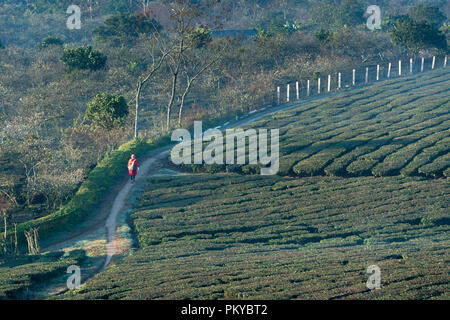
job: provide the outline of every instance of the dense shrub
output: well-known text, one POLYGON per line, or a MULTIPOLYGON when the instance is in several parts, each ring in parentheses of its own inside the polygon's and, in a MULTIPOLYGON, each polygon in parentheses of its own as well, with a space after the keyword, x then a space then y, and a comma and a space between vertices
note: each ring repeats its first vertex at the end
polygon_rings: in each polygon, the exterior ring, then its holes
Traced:
POLYGON ((73 49, 65 48, 61 59, 68 71, 72 71, 76 69, 83 70, 90 70, 94 71, 102 69, 106 66, 107 56, 98 51, 93 50, 91 46, 85 46, 73 49))
POLYGON ((402 47, 403 47, 412 54, 417 55, 421 50, 434 48, 446 52, 447 50, 447 43, 446 36, 440 32, 438 28, 429 22, 425 21, 415 21, 409 18, 405 18, 397 21, 390 32, 393 43, 402 47))
POLYGON ((340 5, 324 2, 319 2, 314 5, 311 10, 311 16, 310 23, 316 26, 328 29, 337 29, 346 26, 355 26, 363 23, 364 21, 363 15, 364 11, 363 5, 357 0, 344 0, 340 5))
POLYGON ((196 29, 192 32, 192 33, 188 35, 188 40, 191 41, 193 46, 197 48, 200 48, 206 45, 212 41, 211 31, 209 29, 200 27, 196 29))
POLYGON ((439 28, 447 19, 444 13, 439 10, 439 8, 422 4, 419 5, 414 7, 410 7, 408 10, 408 15, 412 20, 417 21, 425 21, 439 28))
MULTIPOLYGON (((364 176, 423 175, 431 177, 442 177, 449 163, 448 158, 449 146, 447 114, 447 93, 445 89, 450 81, 445 69, 426 74, 416 78, 403 78, 341 93, 330 98, 301 105, 288 111, 280 112, 251 125, 251 128, 280 128, 280 166, 279 175, 306 176, 328 175, 333 176, 364 176)), ((197 164, 183 167, 193 172, 233 172, 243 174, 260 174, 258 167, 237 165, 213 166, 197 164)))

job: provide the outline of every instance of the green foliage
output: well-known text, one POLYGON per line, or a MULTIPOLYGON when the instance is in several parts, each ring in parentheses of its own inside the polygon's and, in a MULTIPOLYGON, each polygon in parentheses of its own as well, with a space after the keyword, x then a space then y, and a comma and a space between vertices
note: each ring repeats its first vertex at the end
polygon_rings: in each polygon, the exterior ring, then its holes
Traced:
MULTIPOLYGON (((287 175, 304 177, 315 176, 395 176, 400 174, 410 176, 443 177, 450 163, 448 157, 450 149, 449 136, 447 88, 450 82, 449 74, 444 69, 416 77, 414 81, 402 78, 387 82, 379 83, 372 86, 341 93, 333 97, 278 113, 271 118, 252 124, 250 128, 280 128, 280 175, 287 175)), ((183 166, 190 172, 233 172, 243 174, 259 174, 259 170, 253 170, 252 166, 225 166, 225 168, 205 165, 183 166)), ((439 59, 437 63, 442 64, 444 59, 439 59)))
POLYGON ((87 103, 87 107, 84 119, 89 122, 91 122, 93 126, 95 126, 110 130, 116 127, 123 126, 128 115, 128 106, 126 101, 123 96, 117 96, 105 93, 97 95, 92 101, 87 103))
POLYGON ((256 42, 264 45, 266 43, 272 38, 272 34, 262 29, 257 29, 257 33, 254 38, 254 39, 256 42))
POLYGON ((291 34, 292 33, 299 31, 302 25, 295 20, 292 21, 286 21, 284 25, 283 26, 287 33, 291 34))
POLYGON ((68 6, 72 5, 74 1, 68 0, 60 0, 56 1, 52 0, 36 0, 31 2, 28 7, 34 13, 58 13, 65 12, 68 6))
POLYGON ((150 19, 142 15, 136 15, 128 13, 120 13, 110 17, 105 20, 104 26, 97 27, 94 32, 97 41, 107 41, 111 40, 117 44, 122 43, 130 43, 139 37, 139 34, 147 34, 161 31, 162 27, 156 19, 150 19))
POLYGON ((289 35, 294 33, 300 30, 301 24, 295 19, 290 19, 285 15, 280 12, 270 10, 263 13, 262 18, 257 21, 254 25, 255 29, 259 32, 259 36, 264 36, 264 32, 265 33, 270 36, 285 35, 289 35))
POLYGON ((61 46, 64 44, 62 40, 60 38, 53 36, 49 36, 41 40, 38 46, 40 48, 46 48, 50 46, 61 46))
POLYGON ((392 30, 397 22, 402 21, 408 18, 408 16, 404 15, 388 15, 382 20, 381 25, 382 30, 387 31, 392 31, 392 30))
POLYGON ((48 281, 66 274, 67 268, 71 265, 80 265, 86 258, 86 254, 84 250, 72 250, 66 257, 62 251, 38 255, 17 256, 5 262, 0 262, 0 300, 7 299, 26 299, 30 298, 29 294, 35 288, 48 281))
POLYGON ((198 48, 204 47, 206 45, 210 43, 211 43, 212 39, 211 32, 208 28, 200 27, 195 29, 192 33, 188 35, 188 39, 192 44, 193 47, 198 48))
POLYGON ((421 50, 433 48, 446 52, 447 50, 447 41, 445 35, 441 33, 437 27, 426 21, 416 21, 409 18, 405 18, 396 21, 390 33, 393 43, 404 48, 414 55, 417 55, 421 50))
POLYGON ((271 36, 285 35, 289 35, 294 33, 300 30, 300 24, 298 23, 294 20, 295 21, 286 21, 282 23, 274 23, 268 26, 265 32, 271 36))
POLYGON ((418 6, 408 8, 408 16, 413 20, 419 22, 427 22, 438 28, 447 20, 447 18, 444 13, 439 10, 439 8, 423 4, 419 4, 418 6))
POLYGON ((310 23, 318 27, 326 29, 339 29, 345 26, 356 26, 362 24, 364 21, 363 14, 364 16, 364 9, 362 4, 357 0, 345 0, 339 5, 326 2, 320 2, 312 7, 310 23))
POLYGON ((105 68, 107 57, 99 51, 93 50, 91 46, 84 46, 73 49, 66 47, 65 48, 61 59, 68 71, 79 70, 89 70, 96 71, 105 68))
POLYGON ((321 29, 317 31, 314 34, 314 35, 319 42, 323 43, 327 43, 331 41, 333 34, 329 31, 323 28, 319 28, 321 29))

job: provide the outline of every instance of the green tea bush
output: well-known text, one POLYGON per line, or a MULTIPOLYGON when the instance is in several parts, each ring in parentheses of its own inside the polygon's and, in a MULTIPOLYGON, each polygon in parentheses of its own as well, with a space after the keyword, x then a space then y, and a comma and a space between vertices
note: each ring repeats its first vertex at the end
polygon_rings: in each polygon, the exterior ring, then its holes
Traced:
MULTIPOLYGON (((300 105, 292 109, 278 113, 250 125, 251 128, 278 128, 280 132, 280 162, 279 175, 304 176, 326 175, 335 176, 358 176, 427 175, 434 177, 442 176, 445 169, 445 162, 440 164, 432 173, 418 172, 419 168, 435 158, 446 155, 449 149, 443 143, 448 135, 448 104, 447 89, 450 84, 448 73, 444 69, 414 77, 400 78, 378 83, 372 86, 345 91, 330 98, 300 105), (434 145, 441 147, 427 150, 434 145), (433 156, 427 155, 428 150, 433 156)), ((217 167, 211 168, 205 165, 194 165, 188 169, 193 172, 214 172, 223 171, 217 167)), ((226 164, 224 171, 242 173, 246 173, 244 168, 237 170, 235 166, 229 168, 226 164)))
POLYGON ((74 250, 64 257, 64 252, 60 251, 39 255, 18 256, 5 262, 0 262, 0 300, 7 299, 25 299, 29 298, 30 291, 49 280, 66 274, 67 268, 71 265, 80 265, 86 257, 85 250, 74 250))
POLYGON ((39 43, 38 47, 42 49, 45 48, 47 48, 51 46, 61 46, 64 44, 62 40, 60 38, 53 36, 49 36, 45 38, 39 43))

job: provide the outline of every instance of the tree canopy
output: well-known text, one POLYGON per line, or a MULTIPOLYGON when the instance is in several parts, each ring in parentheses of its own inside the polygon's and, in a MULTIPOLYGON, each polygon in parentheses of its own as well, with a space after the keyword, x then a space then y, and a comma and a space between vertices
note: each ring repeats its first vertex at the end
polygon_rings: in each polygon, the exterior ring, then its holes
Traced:
POLYGON ((116 127, 119 127, 125 124, 125 120, 128 115, 128 106, 124 97, 105 93, 96 95, 94 99, 87 103, 87 107, 84 120, 90 122, 93 126, 98 127, 105 129, 110 130, 116 127))
POLYGON ((407 17, 397 20, 394 24, 392 29, 390 32, 391 38, 393 43, 404 48, 413 55, 417 55, 422 50, 434 48, 443 51, 447 51, 447 41, 445 35, 440 32, 438 28, 429 22, 425 21, 416 21, 407 17))
POLYGON ((105 67, 107 59, 107 57, 99 51, 93 50, 91 46, 84 46, 73 49, 65 48, 61 59, 68 70, 71 71, 76 69, 83 70, 91 70, 93 71, 101 69, 105 67))
POLYGON ((151 19, 141 14, 137 15, 128 13, 120 13, 106 19, 104 25, 96 28, 94 32, 97 41, 106 41, 111 40, 122 43, 131 41, 139 37, 139 34, 147 34, 153 32, 159 32, 162 28, 159 22, 154 19, 151 19))

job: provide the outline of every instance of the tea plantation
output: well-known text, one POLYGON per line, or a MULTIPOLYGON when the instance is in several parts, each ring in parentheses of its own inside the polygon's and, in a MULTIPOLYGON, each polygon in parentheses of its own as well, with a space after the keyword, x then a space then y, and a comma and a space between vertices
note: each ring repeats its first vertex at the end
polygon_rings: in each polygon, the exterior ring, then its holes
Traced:
MULTIPOLYGON (((74 250, 65 255, 63 251, 49 253, 40 255, 18 256, 16 258, 5 260, 0 260, 0 300, 7 299, 24 299, 35 298, 35 291, 38 291, 43 284, 54 279, 66 274, 67 268, 72 265, 78 265, 86 259, 86 253, 82 250, 74 250)), ((65 279, 58 281, 64 284, 65 279)))
MULTIPOLYGON (((396 175, 434 177, 450 176, 450 98, 450 74, 446 68, 438 71, 415 77, 387 81, 368 87, 361 87, 355 90, 347 91, 333 97, 297 107, 285 112, 278 113, 267 119, 251 124, 251 128, 280 129, 280 175, 303 176, 314 176, 321 175, 351 177, 366 176, 392 176, 396 175)), ((203 166, 207 171, 230 170, 229 166, 203 166)), ((189 167, 195 171, 199 170, 198 165, 189 167)))
POLYGON ((64 297, 80 299, 383 299, 450 299, 449 213, 450 201, 450 130, 449 73, 443 70, 412 78, 399 79, 345 92, 328 99, 300 106, 258 122, 251 127, 280 128, 281 174, 274 176, 246 175, 233 173, 201 173, 151 179, 130 217, 139 247, 132 255, 118 260, 114 265, 91 279, 80 290, 64 297), (381 270, 381 289, 371 291, 366 287, 367 267, 377 265, 381 270))

